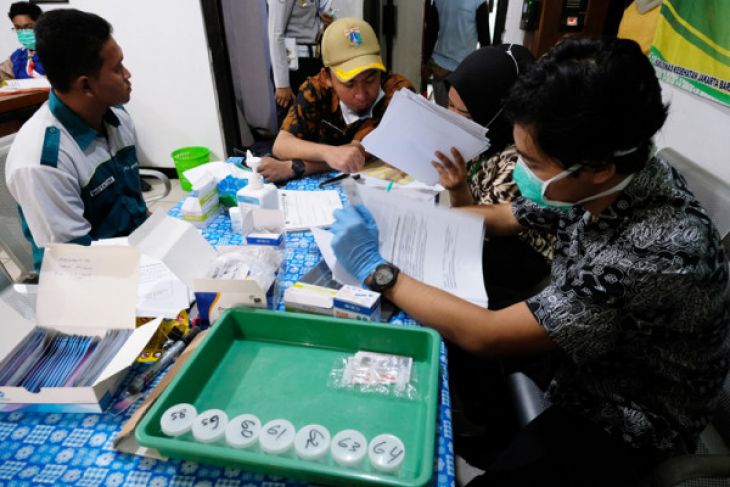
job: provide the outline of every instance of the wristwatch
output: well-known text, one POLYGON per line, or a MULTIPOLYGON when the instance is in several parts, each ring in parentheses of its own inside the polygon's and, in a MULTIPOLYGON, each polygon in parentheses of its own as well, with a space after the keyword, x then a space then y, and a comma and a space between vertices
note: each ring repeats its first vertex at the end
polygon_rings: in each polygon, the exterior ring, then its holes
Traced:
POLYGON ((305 166, 304 162, 300 159, 293 159, 291 164, 294 175, 293 175, 292 179, 298 179, 304 176, 305 170, 305 166))
POLYGON ((369 278, 370 282, 368 286, 371 290, 382 293, 395 285, 400 269, 391 263, 382 263, 377 266, 369 278))

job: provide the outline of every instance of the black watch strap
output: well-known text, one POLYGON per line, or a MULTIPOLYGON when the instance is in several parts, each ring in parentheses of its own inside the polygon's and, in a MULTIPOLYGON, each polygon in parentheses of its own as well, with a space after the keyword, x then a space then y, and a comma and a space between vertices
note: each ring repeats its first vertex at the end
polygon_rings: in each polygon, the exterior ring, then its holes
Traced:
POLYGON ((292 169, 294 174, 293 179, 298 179, 304 176, 305 170, 305 166, 304 162, 300 159, 293 159, 292 162, 292 169))

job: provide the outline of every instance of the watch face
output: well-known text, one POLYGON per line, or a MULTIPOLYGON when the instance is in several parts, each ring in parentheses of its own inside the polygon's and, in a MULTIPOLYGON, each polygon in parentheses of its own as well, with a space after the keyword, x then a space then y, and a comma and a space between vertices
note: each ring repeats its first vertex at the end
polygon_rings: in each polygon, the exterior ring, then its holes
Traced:
POLYGON ((394 277, 394 271, 390 266, 384 265, 378 267, 375 272, 373 278, 374 282, 379 286, 384 286, 388 284, 394 277))
POLYGON ((295 177, 300 178, 298 177, 304 176, 303 175, 305 171, 305 167, 304 162, 298 159, 294 159, 293 161, 292 159, 292 169, 294 173, 295 177))

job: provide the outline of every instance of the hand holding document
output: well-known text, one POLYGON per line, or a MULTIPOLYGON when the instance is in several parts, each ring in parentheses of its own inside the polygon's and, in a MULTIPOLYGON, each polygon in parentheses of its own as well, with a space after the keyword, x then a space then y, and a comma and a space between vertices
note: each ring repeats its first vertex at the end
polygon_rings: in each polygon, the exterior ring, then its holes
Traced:
POLYGON ((467 162, 471 160, 490 147, 486 135, 487 129, 469 119, 447 110, 408 90, 403 89, 395 93, 378 127, 362 140, 362 144, 366 151, 428 185, 436 185, 439 181, 439 175, 431 163, 437 150, 449 155, 451 147, 457 148, 467 162))
MULTIPOLYGON (((481 262, 484 231, 481 218, 470 214, 426 205, 411 199, 368 188, 358 188, 362 202, 372 213, 379 229, 379 246, 381 255, 413 278, 462 298, 480 306, 487 307, 487 297, 484 285, 481 262)), ((331 248, 332 233, 313 229, 313 235, 335 279, 342 284, 359 285, 356 278, 348 273, 337 260, 331 248)))

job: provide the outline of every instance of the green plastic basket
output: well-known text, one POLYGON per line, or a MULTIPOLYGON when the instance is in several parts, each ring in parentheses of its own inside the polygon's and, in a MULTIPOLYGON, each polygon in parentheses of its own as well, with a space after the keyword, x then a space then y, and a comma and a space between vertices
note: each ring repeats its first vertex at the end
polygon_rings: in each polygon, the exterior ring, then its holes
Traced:
POLYGON ((426 328, 385 325, 294 313, 236 309, 226 311, 170 384, 146 414, 136 429, 136 436, 140 444, 154 448, 166 456, 336 485, 385 485, 399 487, 418 487, 427 485, 433 474, 437 419, 439 354, 440 338, 436 332, 426 328), (276 418, 289 419, 297 429, 312 423, 323 424, 332 434, 350 428, 361 431, 369 440, 380 433, 390 433, 400 437, 406 447, 404 462, 398 473, 390 474, 372 470, 366 456, 364 464, 356 468, 338 466, 330 457, 325 461, 314 462, 299 459, 291 452, 283 456, 267 454, 255 449, 234 449, 221 442, 205 444, 195 442, 190 433, 177 437, 167 437, 161 432, 160 419, 166 409, 180 403, 192 403, 199 413, 212 408, 223 409, 230 419, 242 413, 256 414, 263 423, 276 418), (333 368, 340 360, 360 350, 412 356, 417 392, 413 398, 401 398, 383 394, 359 392, 335 387, 327 380, 333 368))
POLYGON ((209 149, 201 146, 194 146, 190 147, 184 147, 176 150, 171 153, 182 189, 186 191, 192 191, 192 186, 190 182, 183 174, 185 171, 209 162, 209 149))

